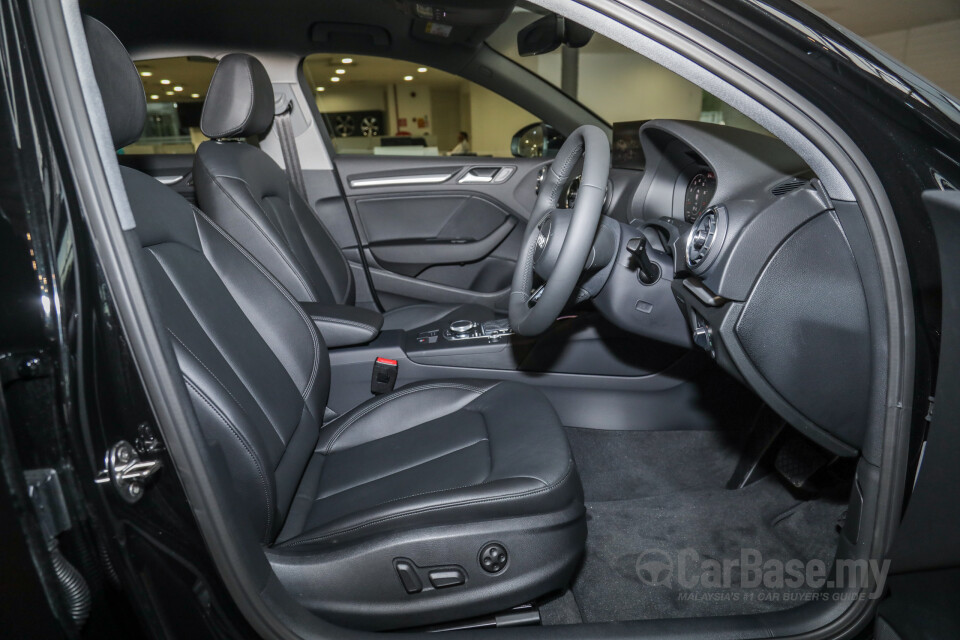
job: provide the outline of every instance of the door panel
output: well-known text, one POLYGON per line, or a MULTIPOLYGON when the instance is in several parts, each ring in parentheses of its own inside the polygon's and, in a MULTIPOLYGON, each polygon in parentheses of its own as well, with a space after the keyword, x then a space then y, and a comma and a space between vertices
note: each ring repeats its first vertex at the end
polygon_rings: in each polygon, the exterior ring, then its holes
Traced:
MULTIPOLYGON (((510 283, 529 213, 535 201, 537 172, 547 162, 540 159, 457 157, 395 157, 340 155, 335 160, 379 298, 387 309, 420 301, 443 302, 470 302, 505 310, 510 283)), ((344 246, 350 260, 360 260, 355 246, 344 246)))
POLYGON ((960 432, 957 428, 957 416, 960 411, 960 330, 960 191, 927 191, 922 195, 936 236, 941 268, 942 304, 940 357, 932 417, 908 505, 894 541, 889 584, 890 594, 880 607, 880 615, 894 634, 884 637, 921 638, 959 637, 960 628, 960 546, 960 513, 957 509, 957 493, 960 486, 960 432))

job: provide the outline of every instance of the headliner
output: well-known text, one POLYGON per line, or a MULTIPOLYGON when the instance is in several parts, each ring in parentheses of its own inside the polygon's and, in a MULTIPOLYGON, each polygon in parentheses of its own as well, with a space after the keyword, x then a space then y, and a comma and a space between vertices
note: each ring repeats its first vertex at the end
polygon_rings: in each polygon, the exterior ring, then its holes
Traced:
POLYGON ((119 2, 115 0, 80 0, 80 10, 102 21, 113 30, 135 58, 141 58, 145 52, 160 49, 204 49, 290 52, 305 55, 313 52, 350 50, 351 52, 428 61, 438 56, 454 54, 457 58, 472 53, 509 14, 516 0, 446 0, 449 5, 470 5, 501 13, 492 23, 474 26, 455 26, 448 38, 432 41, 415 37, 421 22, 402 12, 400 3, 395 0, 235 0, 166 0, 162 2, 119 2), (317 23, 345 23, 381 27, 390 33, 390 46, 374 47, 370 41, 358 40, 346 46, 341 42, 318 43, 311 40, 311 27, 317 23))

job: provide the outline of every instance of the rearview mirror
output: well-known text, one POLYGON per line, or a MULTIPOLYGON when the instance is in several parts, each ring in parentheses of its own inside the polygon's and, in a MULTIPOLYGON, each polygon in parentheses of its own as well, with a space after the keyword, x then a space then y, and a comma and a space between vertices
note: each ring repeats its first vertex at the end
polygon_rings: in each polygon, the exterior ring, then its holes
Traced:
POLYGON ((550 14, 535 21, 520 31, 517 37, 518 51, 521 56, 530 56, 543 54, 554 50, 563 44, 573 48, 578 48, 588 44, 593 34, 592 30, 555 14, 550 14))
POLYGON ((566 138, 558 131, 547 124, 541 122, 531 124, 519 130, 513 137, 511 143, 511 151, 513 156, 526 158, 541 157, 551 158, 555 157, 566 138))

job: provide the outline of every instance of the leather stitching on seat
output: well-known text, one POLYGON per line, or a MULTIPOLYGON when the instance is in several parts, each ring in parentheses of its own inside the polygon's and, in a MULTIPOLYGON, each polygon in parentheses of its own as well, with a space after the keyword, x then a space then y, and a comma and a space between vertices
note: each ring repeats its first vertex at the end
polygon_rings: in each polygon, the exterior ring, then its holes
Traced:
POLYGON ((269 489, 261 462, 254 449, 236 426, 229 419, 189 377, 182 375, 185 383, 220 419, 230 430, 250 457, 256 468, 264 492, 267 512, 266 517, 266 528, 263 539, 267 540, 271 537, 273 514, 273 507, 269 489))
MULTIPOLYGON (((226 387, 198 356, 194 353, 167 327, 167 331, 171 333, 177 340, 190 354, 202 366, 207 370, 234 401, 241 410, 249 417, 249 413, 245 409, 226 387)), ((167 275, 170 281, 173 285, 181 294, 182 298, 187 306, 192 309, 191 305, 182 294, 180 286, 171 278, 163 257, 155 251, 153 247, 158 245, 154 245, 150 247, 144 247, 157 261, 160 266, 168 272, 167 275)), ((213 344, 215 348, 220 349, 216 341, 206 329, 203 324, 198 322, 200 329, 213 344)), ((276 426, 267 417, 267 420, 276 433, 282 445, 286 446, 286 440, 276 426)), ((264 415, 264 418, 268 416, 269 412, 260 402, 255 396, 251 396, 264 415)), ((230 367, 231 366, 230 359, 224 354, 225 359, 230 367)), ((240 378, 241 384, 247 386, 245 382, 240 378)))
MULTIPOLYGON (((390 472, 384 475, 369 479, 341 489, 336 492, 313 498, 312 502, 318 502, 371 483, 380 481, 389 477, 432 462, 467 449, 483 442, 489 442, 488 438, 484 437, 468 444, 461 446, 428 459, 419 461, 410 465, 390 472)), ((476 486, 486 481, 479 482, 450 489, 434 490, 396 498, 380 503, 383 504, 443 491, 459 489, 476 486)))
MULTIPOLYGON (((301 275, 301 269, 294 265, 286 254, 269 235, 265 232, 260 224, 258 224, 251 214, 229 193, 217 178, 233 178, 230 176, 214 176, 202 161, 199 164, 208 177, 218 188, 249 221, 273 248, 283 261, 287 264, 294 276, 304 289, 307 295, 316 298, 313 288, 308 285, 301 275)), ((240 180, 246 188, 248 194, 252 200, 256 201, 249 186, 246 181, 240 180)))
POLYGON ((375 519, 358 525, 311 538, 284 543, 278 546, 291 547, 321 541, 328 538, 353 532, 363 528, 396 519, 429 512, 478 504, 513 500, 551 491, 562 484, 571 474, 574 468, 573 464, 568 464, 566 471, 555 483, 541 488, 529 490, 512 495, 468 500, 455 503, 433 506, 375 519))
POLYGON ((316 322, 317 320, 330 323, 348 325, 375 332, 377 328, 373 325, 341 318, 315 315, 311 315, 311 318, 316 322))
POLYGON ((230 397, 243 412, 247 414, 246 410, 240 402, 212 370, 204 363, 202 359, 198 356, 167 326, 166 329, 176 340, 213 378, 230 397))
MULTIPOLYGON (((298 198, 307 209, 312 218, 319 226, 336 250, 335 252, 342 262, 345 272, 345 285, 341 296, 335 290, 336 276, 327 272, 325 263, 321 260, 315 262, 330 290, 335 302, 344 303, 347 299, 352 283, 352 274, 349 263, 341 248, 315 210, 310 204, 306 195, 301 196, 294 188, 291 180, 287 179, 288 203, 292 214, 296 219, 298 215, 294 207, 294 200, 298 198)), ((310 254, 314 254, 314 248, 304 234, 304 241, 310 254)))
POLYGON ((342 425, 338 429, 328 444, 321 453, 325 455, 329 453, 331 449, 337 440, 349 426, 356 423, 361 418, 375 409, 391 401, 407 395, 421 391, 446 388, 466 390, 481 395, 485 392, 483 389, 462 384, 450 383, 436 383, 397 391, 381 399, 360 411, 356 415, 352 416, 342 425))
POLYGON ((198 209, 194 207, 194 212, 197 214, 231 244, 261 272, 289 302, 299 314, 301 318, 306 324, 313 343, 314 353, 314 363, 311 375, 301 394, 305 401, 315 381, 319 368, 320 355, 318 331, 313 323, 308 318, 302 308, 268 271, 267 271, 240 245, 221 228, 198 209))

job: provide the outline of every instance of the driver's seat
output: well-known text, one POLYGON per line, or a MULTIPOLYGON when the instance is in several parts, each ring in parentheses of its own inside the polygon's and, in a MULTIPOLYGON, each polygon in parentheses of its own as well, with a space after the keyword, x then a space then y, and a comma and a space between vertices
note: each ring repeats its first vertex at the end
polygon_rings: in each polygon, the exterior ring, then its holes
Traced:
MULTIPOLYGON (((236 53, 222 58, 211 80, 201 116, 201 131, 212 140, 200 144, 195 157, 194 176, 199 207, 265 266, 300 302, 355 305, 354 281, 350 265, 338 245, 284 172, 270 156, 243 139, 263 135, 274 121, 274 93, 268 74, 261 63, 250 55, 236 53)), ((480 321, 494 317, 491 309, 477 305, 422 303, 389 310, 384 314, 383 329, 413 329, 430 324, 464 318, 480 321)))
MULTIPOLYGON (((511 382, 457 380, 420 383, 371 400, 322 426, 332 375, 328 354, 319 332, 290 294, 214 221, 152 177, 123 166, 119 169, 136 224, 127 237, 154 316, 167 338, 197 420, 180 428, 198 428, 212 487, 239 528, 237 539, 259 542, 278 579, 302 605, 335 623, 371 629, 410 627, 482 615, 521 605, 567 585, 582 554, 586 532, 582 489, 562 426, 548 400, 534 388, 511 382)), ((147 115, 141 79, 122 45, 103 23, 84 17, 87 40, 115 149, 138 140, 147 115)))

